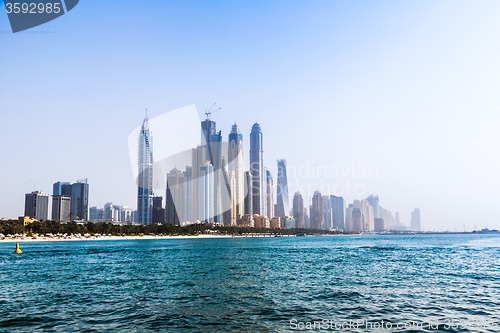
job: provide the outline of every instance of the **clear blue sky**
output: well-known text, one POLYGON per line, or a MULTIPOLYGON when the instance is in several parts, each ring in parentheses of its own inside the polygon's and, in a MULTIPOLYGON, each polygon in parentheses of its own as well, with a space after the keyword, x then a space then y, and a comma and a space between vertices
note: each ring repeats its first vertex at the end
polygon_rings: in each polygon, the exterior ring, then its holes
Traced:
MULTIPOLYGON (((345 195, 348 201, 374 193, 380 195, 380 205, 394 212, 399 210, 402 223, 408 223, 411 209, 421 208, 423 228, 436 230, 481 227, 500 228, 499 192, 500 146, 500 5, 498 1, 291 1, 108 1, 86 0, 58 19, 23 33, 12 34, 5 11, 0 12, 0 61, 2 68, 0 87, 0 217, 16 217, 24 212, 24 194, 35 189, 52 194, 52 183, 88 177, 90 184, 90 204, 102 206, 108 201, 136 208, 136 190, 129 160, 127 142, 129 133, 140 124, 146 107, 151 117, 194 103, 200 113, 216 101, 223 109, 212 115, 225 138, 236 120, 244 135, 246 160, 250 128, 257 119, 264 129, 265 161, 275 175, 277 158, 287 158, 289 167, 318 166, 361 169, 375 166, 378 172, 367 177, 349 175, 324 179, 330 185, 357 184, 363 193, 359 195, 345 195)), ((291 180, 290 194, 308 184, 321 185, 321 180, 312 176, 291 180)), ((310 199, 314 190, 302 194, 310 199)))

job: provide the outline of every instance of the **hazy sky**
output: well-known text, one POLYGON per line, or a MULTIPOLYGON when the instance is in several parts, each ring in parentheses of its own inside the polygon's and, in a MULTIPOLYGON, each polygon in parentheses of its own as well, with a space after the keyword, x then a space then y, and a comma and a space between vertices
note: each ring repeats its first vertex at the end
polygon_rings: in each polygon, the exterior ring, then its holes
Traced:
POLYGON ((215 102, 223 108, 212 115, 225 139, 236 120, 244 136, 246 164, 251 125, 257 120, 264 131, 265 162, 276 177, 276 158, 287 158, 290 171, 295 169, 298 176, 290 179, 290 199, 297 188, 310 200, 315 187, 346 197, 347 202, 378 193, 381 206, 400 213, 402 222, 408 225, 412 208, 420 207, 423 228, 433 230, 481 227, 500 228, 499 192, 500 178, 500 1, 262 1, 111 1, 85 0, 63 17, 28 31, 12 34, 5 11, 0 12, 0 61, 3 70, 0 85, 0 217, 16 217, 24 213, 24 194, 35 189, 52 194, 52 182, 89 178, 90 204, 102 206, 108 201, 136 208, 136 190, 128 152, 128 134, 143 121, 145 107, 151 118, 194 103, 200 115, 215 102), (311 172, 326 169, 329 174, 316 177, 311 172))

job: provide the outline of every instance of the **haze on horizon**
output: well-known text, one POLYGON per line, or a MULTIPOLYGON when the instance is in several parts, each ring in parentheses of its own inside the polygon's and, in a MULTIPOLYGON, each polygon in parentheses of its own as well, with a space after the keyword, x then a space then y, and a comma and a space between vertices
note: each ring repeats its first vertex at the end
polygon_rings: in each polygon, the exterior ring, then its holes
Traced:
MULTIPOLYGON (((244 138, 246 168, 251 124, 258 120, 264 132, 264 162, 276 178, 276 159, 286 158, 290 172, 308 169, 310 173, 290 180, 289 197, 299 188, 313 187, 359 185, 363 193, 322 193, 343 195, 348 203, 377 193, 382 207, 400 213, 402 223, 408 225, 411 209, 420 208, 424 230, 472 230, 474 226, 500 229, 500 212, 495 207, 500 198, 497 189, 500 184, 500 93, 500 3, 493 1, 369 1, 361 3, 338 1, 256 1, 250 2, 158 1, 143 3, 86 1, 58 19, 23 33, 11 34, 6 13, 0 10, 2 80, 0 84, 1 144, 0 217, 16 217, 24 213, 24 194, 36 189, 51 194, 53 182, 89 178, 91 206, 103 206, 107 201, 136 208, 136 189, 128 152, 128 134, 142 123, 146 107, 151 118, 194 103, 202 120, 204 111, 215 102, 223 108, 211 116, 226 141, 233 122, 238 124, 244 138), (311 170, 329 169, 328 177, 312 175, 311 170), (331 169, 337 168, 339 177, 332 177, 331 169)), ((303 197, 311 200, 313 189, 303 197)))

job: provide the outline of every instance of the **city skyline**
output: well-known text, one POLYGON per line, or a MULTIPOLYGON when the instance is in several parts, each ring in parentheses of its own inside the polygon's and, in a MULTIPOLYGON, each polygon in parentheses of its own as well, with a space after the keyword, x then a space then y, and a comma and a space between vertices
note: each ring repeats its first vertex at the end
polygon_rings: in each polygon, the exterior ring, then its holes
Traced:
MULTIPOLYGON (((349 184, 359 185, 361 195, 338 193, 349 203, 376 194, 381 198, 380 206, 400 213, 401 222, 409 226, 411 213, 416 206, 423 211, 422 227, 427 230, 473 230, 475 223, 479 227, 500 228, 500 212, 486 213, 499 199, 493 185, 499 183, 499 161, 494 155, 500 141, 497 129, 500 124, 498 89, 500 85, 497 61, 500 51, 495 38, 500 4, 486 1, 479 7, 470 2, 371 3, 360 9, 352 4, 318 1, 310 3, 293 4, 256 2, 250 7, 234 8, 223 3, 215 9, 201 3, 194 7, 184 3, 156 2, 144 4, 138 17, 134 7, 107 3, 95 17, 93 4, 80 4, 78 10, 29 33, 1 36, 4 47, 0 60, 11 65, 5 68, 5 79, 0 85, 0 106, 5 130, 0 132, 4 159, 0 171, 4 175, 0 189, 0 217, 14 217, 22 214, 24 196, 35 189, 49 193, 55 180, 87 177, 92 187, 89 205, 96 206, 111 201, 135 208, 135 180, 131 175, 124 139, 140 120, 146 106, 153 117, 185 105, 196 104, 200 112, 216 101, 224 108, 213 115, 225 136, 236 119, 244 138, 244 153, 249 152, 249 129, 256 120, 265 127, 265 159, 272 174, 276 175, 275 159, 287 157, 290 195, 304 184, 322 185, 320 177, 308 176, 293 182, 293 171, 334 166, 339 169, 340 177, 328 177, 327 183, 341 185, 346 192, 349 184), (125 24, 128 20, 108 22, 117 12, 124 18, 147 18, 147 26, 125 24), (349 171, 374 167, 378 172, 364 178, 349 171), (225 22, 208 22, 206 12, 228 18, 225 22), (43 50, 36 59, 32 54, 32 48, 43 50), (95 21, 90 24, 85 18, 93 16, 95 21), (109 39, 116 40, 118 44, 111 47, 109 39), (25 134, 17 134, 20 125, 25 134), (97 38, 90 44, 89 35, 97 38), (113 168, 106 173, 103 166, 113 168)), ((6 14, 1 14, 0 29, 9 30, 6 14)), ((315 189, 303 192, 304 202, 310 202, 315 189)))

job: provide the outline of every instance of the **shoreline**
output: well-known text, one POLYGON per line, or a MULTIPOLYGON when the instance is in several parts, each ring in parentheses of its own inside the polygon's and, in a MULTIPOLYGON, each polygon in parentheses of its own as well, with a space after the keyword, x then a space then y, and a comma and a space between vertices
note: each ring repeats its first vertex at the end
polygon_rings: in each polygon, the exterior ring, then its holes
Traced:
MULTIPOLYGON (((220 238, 218 239, 227 238, 272 238, 275 236, 266 236, 262 235, 256 236, 247 236, 239 235, 235 236, 229 235, 198 235, 176 236, 157 236, 146 235, 142 236, 107 236, 75 237, 71 236, 63 237, 40 237, 34 238, 30 237, 20 238, 10 238, 0 239, 0 243, 16 243, 39 242, 48 242, 71 241, 105 241, 128 240, 153 240, 176 239, 211 239, 220 238)), ((293 236, 284 236, 279 237, 295 237, 293 236)))

